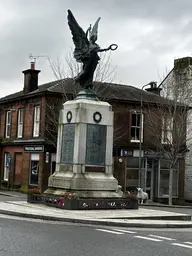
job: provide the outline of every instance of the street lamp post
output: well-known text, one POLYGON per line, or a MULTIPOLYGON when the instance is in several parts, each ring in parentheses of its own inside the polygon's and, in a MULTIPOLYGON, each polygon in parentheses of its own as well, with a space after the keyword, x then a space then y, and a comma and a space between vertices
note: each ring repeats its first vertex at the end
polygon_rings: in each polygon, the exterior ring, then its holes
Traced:
MULTIPOLYGON (((142 187, 142 185, 145 187, 145 182, 142 182, 142 145, 143 129, 142 125, 143 123, 143 96, 142 98, 143 89, 149 85, 152 87, 153 87, 154 83, 157 83, 155 82, 150 82, 150 83, 143 85, 141 89, 140 98, 140 132, 139 137, 140 135, 139 142, 139 187, 142 187)), ((143 179, 144 181, 145 177, 145 175, 143 179)), ((145 192, 145 188, 144 189, 145 192)))

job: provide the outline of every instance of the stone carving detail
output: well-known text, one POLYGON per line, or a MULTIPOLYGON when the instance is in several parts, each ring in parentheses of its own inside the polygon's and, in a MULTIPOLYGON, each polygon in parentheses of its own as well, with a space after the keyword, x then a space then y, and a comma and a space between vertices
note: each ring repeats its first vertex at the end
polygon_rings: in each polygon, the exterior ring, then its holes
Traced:
POLYGON ((77 179, 79 180, 75 180, 74 185, 72 181, 72 187, 73 189, 73 184, 76 189, 89 190, 100 190, 105 191, 116 190, 117 186, 117 181, 115 179, 112 181, 103 180, 97 179, 93 180, 91 179, 85 180, 81 179, 83 180, 77 179))
POLYGON ((70 123, 72 119, 72 112, 70 111, 68 111, 66 115, 67 122, 70 123))
POLYGON ((102 116, 100 112, 95 112, 93 115, 93 119, 96 123, 100 123, 102 119, 102 116))

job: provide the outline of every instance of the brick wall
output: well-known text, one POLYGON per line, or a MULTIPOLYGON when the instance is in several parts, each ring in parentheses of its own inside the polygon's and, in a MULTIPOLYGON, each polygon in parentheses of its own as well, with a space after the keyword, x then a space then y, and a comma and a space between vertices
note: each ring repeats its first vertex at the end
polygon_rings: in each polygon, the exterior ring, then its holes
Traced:
POLYGON ((22 177, 22 186, 28 186, 29 180, 30 163, 30 153, 23 153, 23 162, 22 177))
POLYGON ((44 129, 45 118, 45 114, 43 110, 43 98, 41 95, 40 97, 36 97, 29 100, 24 101, 16 101, 12 103, 3 105, 1 105, 1 110, 0 114, 1 118, 0 127, 0 137, 5 137, 6 115, 6 111, 12 109, 11 116, 11 138, 15 138, 17 137, 17 133, 18 113, 18 109, 20 108, 24 109, 23 118, 24 125, 23 130, 23 137, 32 137, 33 135, 33 130, 34 110, 35 106, 39 105, 41 106, 41 110, 40 117, 41 118, 40 123, 40 133, 42 134, 44 133, 43 129, 44 129))
POLYGON ((0 120, 1 118, 0 123, 0 137, 3 138, 5 134, 5 115, 6 115, 4 111, 3 110, 0 114, 0 120))
POLYGON ((23 133, 23 137, 31 137, 33 134, 33 127, 34 111, 34 105, 30 104, 31 103, 27 103, 25 104, 24 117, 24 122, 23 133))
MULTIPOLYGON (((5 153, 9 153, 9 156, 10 154, 12 160, 10 166, 9 183, 10 186, 12 187, 14 183, 15 171, 15 153, 23 153, 23 147, 21 146, 5 146, 2 148, 2 152, 1 157, 2 157, 1 166, 1 181, 5 180, 4 179, 4 159, 5 153)), ((23 182, 22 180, 21 183, 23 182)), ((23 159, 25 159, 24 157, 23 159)))
MULTIPOLYGON (((140 106, 136 105, 121 104, 117 105, 113 106, 114 116, 114 145, 116 146, 127 147, 131 147, 138 148, 140 144, 136 143, 130 142, 131 138, 131 118, 133 111, 140 112, 140 106)), ((149 112, 147 110, 148 106, 145 107, 147 108, 143 108, 143 114, 144 118, 143 125, 143 145, 146 147, 151 146, 149 147, 154 147, 154 138, 157 136, 161 137, 161 121, 156 112, 153 115, 153 111, 155 111, 155 108, 150 111, 150 115, 149 117, 149 112)))
POLYGON ((180 159, 179 162, 179 178, 178 191, 178 195, 180 199, 184 199, 184 195, 185 181, 185 159, 180 159))
POLYGON ((50 96, 46 95, 46 97, 44 101, 43 102, 43 107, 45 119, 45 124, 44 128, 45 130, 44 137, 49 141, 53 142, 53 143, 55 146, 57 142, 58 124, 59 111, 62 109, 62 105, 64 102, 62 95, 58 96, 50 96))
POLYGON ((185 161, 186 159, 185 174, 185 188, 184 195, 186 200, 188 200, 192 201, 192 155, 190 151, 186 156, 186 157, 185 161))

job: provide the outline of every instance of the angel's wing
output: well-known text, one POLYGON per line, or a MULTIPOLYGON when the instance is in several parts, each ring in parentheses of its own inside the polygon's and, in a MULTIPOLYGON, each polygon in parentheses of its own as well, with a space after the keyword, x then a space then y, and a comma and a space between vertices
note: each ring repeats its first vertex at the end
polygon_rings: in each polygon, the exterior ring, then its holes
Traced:
POLYGON ((68 20, 68 24, 69 26, 73 37, 72 38, 75 45, 74 56, 77 62, 81 62, 83 57, 84 58, 87 57, 89 54, 89 42, 86 36, 86 34, 81 27, 80 27, 75 18, 70 10, 68 10, 68 14, 67 18, 68 20))
POLYGON ((94 37, 94 42, 96 42, 97 41, 98 27, 99 22, 101 18, 99 17, 95 23, 90 33, 90 39, 94 37))

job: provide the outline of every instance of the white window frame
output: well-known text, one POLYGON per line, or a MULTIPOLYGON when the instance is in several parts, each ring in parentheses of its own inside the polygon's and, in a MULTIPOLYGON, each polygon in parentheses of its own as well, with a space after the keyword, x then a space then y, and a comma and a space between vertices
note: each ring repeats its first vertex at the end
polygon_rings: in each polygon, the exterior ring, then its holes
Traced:
POLYGON ((6 113, 6 129, 5 136, 6 138, 10 138, 11 135, 11 110, 8 110, 6 113), (9 132, 10 134, 8 134, 8 126, 9 128, 9 132), (10 114, 10 118, 9 116, 10 114))
POLYGON ((33 137, 39 137, 40 127, 40 105, 36 106, 35 105, 34 115, 33 130, 33 137))
POLYGON ((4 153, 4 170, 3 179, 4 181, 8 181, 9 177, 9 167, 10 169, 8 161, 9 153, 5 152, 7 153, 4 153))
POLYGON ((172 134, 173 132, 173 117, 163 117, 162 120, 162 130, 161 143, 164 144, 172 144, 173 138, 172 134), (165 123, 165 119, 167 123, 166 125, 165 123))
POLYGON ((142 113, 138 112, 132 112, 131 115, 131 129, 133 128, 138 129, 139 127, 139 140, 136 139, 132 139, 132 137, 130 141, 132 142, 139 143, 141 139, 141 142, 143 142, 143 125, 144 115, 142 113), (132 116, 135 115, 140 115, 140 122, 139 126, 133 126, 132 123, 132 116))
POLYGON ((17 138, 22 138, 23 136, 23 123, 24 113, 23 109, 19 109, 18 112, 18 116, 17 131, 17 138))

